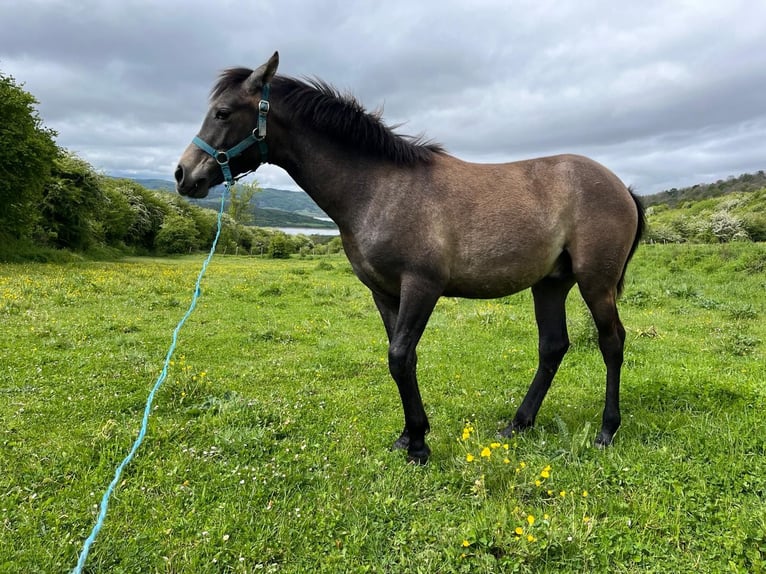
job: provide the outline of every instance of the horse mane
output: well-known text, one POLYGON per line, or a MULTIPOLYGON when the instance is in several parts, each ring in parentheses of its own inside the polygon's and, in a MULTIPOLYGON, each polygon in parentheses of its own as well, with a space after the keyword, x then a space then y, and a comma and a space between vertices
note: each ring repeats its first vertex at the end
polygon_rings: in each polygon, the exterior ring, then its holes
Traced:
MULTIPOLYGON (((411 165, 430 162, 435 155, 445 153, 442 146, 422 136, 409 136, 394 132, 397 126, 388 126, 381 120, 381 111, 367 112, 358 100, 350 94, 342 93, 331 85, 319 79, 300 79, 278 75, 271 80, 272 95, 277 94, 284 103, 284 109, 296 119, 307 123, 313 128, 357 149, 368 153, 386 158, 400 165, 411 165)), ((230 89, 239 87, 253 71, 246 68, 231 68, 223 71, 211 93, 211 100, 230 89)))

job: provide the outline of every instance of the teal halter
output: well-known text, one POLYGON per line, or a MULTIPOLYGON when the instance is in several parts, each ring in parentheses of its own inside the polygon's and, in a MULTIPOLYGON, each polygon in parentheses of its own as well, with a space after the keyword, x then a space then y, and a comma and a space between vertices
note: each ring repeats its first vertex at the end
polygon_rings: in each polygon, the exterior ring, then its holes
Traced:
POLYGON ((259 161, 265 164, 268 160, 268 149, 265 139, 267 131, 267 115, 270 109, 269 99, 270 85, 265 83, 262 89, 262 98, 258 105, 258 124, 249 136, 228 150, 216 150, 198 136, 193 137, 193 143, 216 160, 222 170, 226 184, 230 187, 235 182, 229 166, 229 161, 243 152, 254 144, 258 143, 261 156, 259 161))

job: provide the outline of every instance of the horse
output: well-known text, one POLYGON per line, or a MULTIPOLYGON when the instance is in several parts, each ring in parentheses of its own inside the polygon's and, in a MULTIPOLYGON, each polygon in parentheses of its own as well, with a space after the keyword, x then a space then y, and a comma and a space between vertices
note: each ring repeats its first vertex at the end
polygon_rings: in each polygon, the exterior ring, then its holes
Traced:
POLYGON ((538 331, 538 367, 528 390, 509 425, 499 433, 505 438, 532 426, 570 343, 567 331, 565 301, 576 283, 597 327, 599 348, 606 368, 606 390, 601 429, 594 441, 598 447, 610 445, 620 424, 619 392, 625 337, 616 302, 622 290, 627 266, 642 236, 646 221, 640 200, 615 174, 595 161, 579 155, 560 155, 496 164, 469 163, 452 156, 439 144, 422 137, 405 136, 383 122, 380 112, 368 113, 356 98, 317 78, 297 78, 276 74, 280 56, 276 53, 257 69, 231 68, 222 71, 210 94, 209 107, 197 136, 182 154, 174 174, 178 194, 195 198, 206 197, 209 188, 269 162, 281 167, 337 223, 344 250, 357 278, 370 290, 388 337, 388 368, 400 394, 405 426, 391 448, 406 449, 408 462, 425 465, 431 453, 425 438, 430 429, 417 381, 417 346, 440 296, 484 299, 498 298, 531 288, 538 331))

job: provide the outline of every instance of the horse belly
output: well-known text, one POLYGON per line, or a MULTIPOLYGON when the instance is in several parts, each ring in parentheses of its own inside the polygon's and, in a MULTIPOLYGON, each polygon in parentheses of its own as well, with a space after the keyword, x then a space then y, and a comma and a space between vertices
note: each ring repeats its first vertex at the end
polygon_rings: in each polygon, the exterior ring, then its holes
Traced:
POLYGON ((475 261, 459 270, 454 270, 444 291, 444 295, 471 298, 498 298, 522 291, 530 287, 544 277, 556 271, 555 258, 552 262, 548 258, 535 261, 520 260, 509 262, 508 260, 479 262, 475 261))

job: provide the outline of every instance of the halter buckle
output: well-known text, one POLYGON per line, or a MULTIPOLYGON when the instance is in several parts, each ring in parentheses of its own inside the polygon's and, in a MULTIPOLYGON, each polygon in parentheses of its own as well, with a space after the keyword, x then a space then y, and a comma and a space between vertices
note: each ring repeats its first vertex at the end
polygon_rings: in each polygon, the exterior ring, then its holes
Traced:
POLYGON ((224 165, 228 164, 229 160, 229 156, 227 152, 223 151, 217 151, 214 156, 215 159, 218 164, 223 166, 224 165))
POLYGON ((270 110, 270 104, 268 100, 261 99, 259 102, 258 109, 260 114, 267 114, 270 110))

